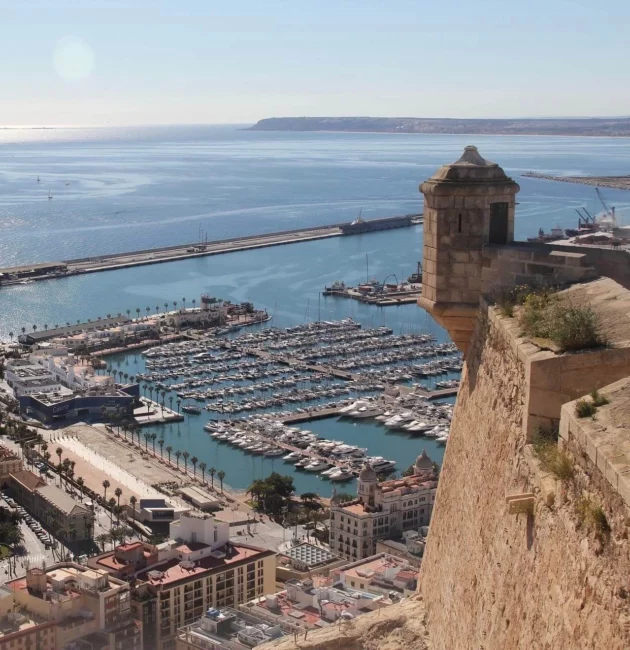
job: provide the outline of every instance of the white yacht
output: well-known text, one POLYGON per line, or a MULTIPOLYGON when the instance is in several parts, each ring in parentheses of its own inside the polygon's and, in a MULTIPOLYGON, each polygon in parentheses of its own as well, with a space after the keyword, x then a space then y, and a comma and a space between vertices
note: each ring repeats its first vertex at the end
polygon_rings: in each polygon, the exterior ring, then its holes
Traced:
POLYGON ((305 466, 304 465, 304 471, 317 472, 326 469, 330 466, 326 463, 321 461, 315 461, 305 466))
POLYGON ((295 462, 301 459, 302 457, 301 453, 295 452, 290 452, 290 453, 282 458, 286 462, 295 462))
POLYGON ((368 406, 364 406, 355 411, 350 412, 349 415, 354 418, 359 419, 375 417, 383 413, 383 411, 373 404, 368 406))
POLYGON ((383 457, 373 457, 368 459, 368 460, 372 467, 376 472, 385 472, 393 469, 396 465, 396 461, 384 459, 383 457))
POLYGON ((339 469, 338 471, 330 475, 330 481, 344 481, 352 479, 354 475, 348 471, 343 469, 339 469))

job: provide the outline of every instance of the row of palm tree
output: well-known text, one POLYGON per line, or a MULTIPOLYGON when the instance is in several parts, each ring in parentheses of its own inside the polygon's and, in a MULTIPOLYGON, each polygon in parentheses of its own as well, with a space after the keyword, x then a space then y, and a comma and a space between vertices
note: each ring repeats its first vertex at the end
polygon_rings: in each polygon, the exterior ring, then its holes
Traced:
MULTIPOLYGON (((146 305, 145 310, 147 314, 146 318, 147 320, 151 312, 151 307, 147 306, 146 305)), ((136 306, 135 311, 139 320, 140 318, 141 308, 136 306)), ((166 313, 169 308, 170 304, 166 301, 164 304, 164 313, 166 313)), ((186 308, 186 298, 182 297, 182 302, 185 310, 186 308)), ((38 326, 35 324, 32 325, 33 332, 37 332, 38 326)), ((177 310, 178 301, 173 301, 172 305, 177 310)), ((155 308, 156 315, 159 313, 160 307, 156 305, 155 308)), ((12 331, 8 334, 12 342, 14 334, 12 331)), ((43 326, 45 330, 48 330, 49 325, 46 322, 43 326)), ((127 309, 126 312, 127 316, 130 317, 131 309, 127 309)), ((21 330, 23 334, 27 333, 25 325, 21 330)), ((193 309, 196 304, 196 299, 192 299, 193 309)), ((106 314, 107 319, 111 318, 113 314, 106 314)), ((77 325, 81 325, 81 321, 79 318, 76 322, 77 325)), ((70 327, 72 323, 66 322, 65 326, 70 327)), ((54 329, 59 328, 59 324, 55 324, 54 329)), ((122 316, 122 312, 118 312, 118 317, 122 316)), ((102 316, 97 316, 97 320, 101 320, 102 316)), ((88 318, 86 322, 92 322, 92 319, 88 318)))

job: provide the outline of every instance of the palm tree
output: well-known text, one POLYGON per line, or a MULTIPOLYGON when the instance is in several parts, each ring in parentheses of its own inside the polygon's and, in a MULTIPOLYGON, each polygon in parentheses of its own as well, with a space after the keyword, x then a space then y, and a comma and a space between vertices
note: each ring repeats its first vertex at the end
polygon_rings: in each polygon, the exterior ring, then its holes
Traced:
POLYGON ((44 325, 44 328, 47 332, 48 326, 48 325, 46 322, 44 325))
POLYGON ((110 513, 110 524, 114 524, 113 523, 114 508, 116 507, 116 499, 113 497, 111 497, 108 502, 107 501, 109 507, 110 513))
POLYGON ((171 462, 171 454, 173 450, 172 445, 171 447, 170 445, 166 447, 166 450, 168 455, 168 459, 169 465, 171 462))
POLYGON ((146 308, 147 315, 147 319, 148 321, 148 316, 150 313, 151 309, 148 305, 146 308))
POLYGON ((221 470, 217 473, 217 477, 219 478, 221 486, 221 491, 223 494, 223 481, 225 477, 225 472, 222 470, 221 470))
POLYGON ((209 473, 211 477, 211 486, 213 490, 214 477, 217 471, 214 467, 210 467, 209 472, 209 473))
POLYGON ((100 545, 101 545, 103 554, 105 551, 105 546, 110 540, 110 539, 109 535, 105 534, 99 534, 95 539, 96 543, 100 545))
POLYGON ((171 394, 168 399, 169 401, 170 409, 172 412, 173 401, 173 397, 171 394))
POLYGON ((159 306, 156 305, 155 308, 156 312, 156 316, 158 314, 159 310, 159 306))
POLYGON ((157 438, 157 434, 152 432, 150 438, 152 442, 153 453, 155 456, 155 443, 157 438))
POLYGON ((145 443, 145 451, 148 452, 148 441, 151 435, 151 434, 147 432, 148 433, 144 433, 145 443))
POLYGON ((11 341, 12 342, 14 335, 15 334, 11 331, 10 330, 9 334, 11 341))
POLYGON ((164 401, 166 394, 166 390, 165 392, 164 390, 160 392, 160 396, 162 397, 161 408, 161 412, 163 417, 164 409, 164 401))
POLYGON ((60 485, 60 489, 62 485, 62 473, 61 469, 62 467, 61 462, 61 458, 63 451, 61 447, 57 447, 55 452, 59 459, 58 469, 59 471, 60 485))
POLYGON ((104 480, 102 483, 102 487, 104 488, 104 494, 103 498, 105 502, 107 500, 106 496, 107 490, 110 486, 111 485, 109 481, 108 480, 104 480))
POLYGON ((168 304, 166 301, 164 304, 165 312, 166 314, 166 310, 168 309, 168 304))
POLYGON ((81 495, 81 499, 83 499, 84 494, 83 490, 84 490, 85 481, 84 481, 83 477, 79 476, 76 481, 76 482, 80 489, 81 495))
POLYGON ((141 310, 140 309, 138 306, 136 309, 137 317, 139 320, 139 315, 141 310))
POLYGON ((160 448, 160 452, 162 458, 163 456, 163 447, 165 443, 165 441, 162 437, 158 440, 158 444, 160 448))
POLYGON ((130 503, 132 507, 132 518, 135 523, 135 508, 137 501, 137 497, 134 495, 132 495, 129 500, 130 503))
POLYGON ((206 463, 202 461, 199 465, 200 469, 202 472, 202 483, 205 483, 205 472, 207 468, 207 464, 206 463))
POLYGON ((186 298, 184 297, 183 296, 182 300, 184 307, 184 311, 186 308, 186 298))
POLYGON ((176 309, 177 307, 177 303, 178 305, 177 301, 173 301, 173 305, 175 308, 176 309))
POLYGON ((37 325, 35 324, 34 324, 32 326, 34 333, 37 329, 37 325))
POLYGON ((191 462, 193 466, 193 475, 195 479, 196 477, 196 466, 198 462, 198 458, 195 456, 194 455, 191 459, 191 462))
POLYGON ((177 461, 177 469, 179 469, 179 458, 181 457, 182 453, 180 450, 177 450, 175 453, 175 454, 177 461))
POLYGON ((128 309, 126 311, 128 318, 130 315, 131 311, 132 310, 128 309))
POLYGON ((193 309, 195 308, 196 303, 196 299, 192 299, 193 309))
POLYGON ((185 465, 185 471, 187 474, 187 465, 188 459, 190 455, 188 451, 184 451, 182 455, 184 459, 185 465))
POLYGON ((177 403, 178 414, 180 414, 181 404, 181 400, 179 399, 178 398, 177 403))
POLYGON ((120 497, 121 497, 123 493, 122 489, 118 487, 118 488, 115 489, 114 493, 117 499, 117 505, 120 506, 120 497))

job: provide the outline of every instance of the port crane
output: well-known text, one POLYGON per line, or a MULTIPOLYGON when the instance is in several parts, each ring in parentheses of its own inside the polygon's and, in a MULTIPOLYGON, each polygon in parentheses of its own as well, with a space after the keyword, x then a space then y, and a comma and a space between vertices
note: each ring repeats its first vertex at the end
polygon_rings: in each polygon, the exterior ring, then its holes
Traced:
POLYGON ((606 202, 599 188, 595 186, 595 190, 598 198, 604 209, 605 213, 600 221, 604 219, 614 228, 617 224, 616 225, 615 206, 610 207, 606 202))

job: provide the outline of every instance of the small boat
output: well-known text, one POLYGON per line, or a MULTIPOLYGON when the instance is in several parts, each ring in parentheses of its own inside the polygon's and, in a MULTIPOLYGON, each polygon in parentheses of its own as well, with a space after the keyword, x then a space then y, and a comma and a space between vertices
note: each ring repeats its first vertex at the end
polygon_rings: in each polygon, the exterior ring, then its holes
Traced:
POLYGON ((51 200, 53 197, 50 190, 48 192, 48 200, 51 200))
POLYGON ((302 459, 302 455, 297 452, 292 452, 282 458, 286 462, 295 462, 301 459, 302 459))
POLYGON ((39 184, 40 180, 40 178, 38 175, 37 177, 37 181, 39 184))
POLYGON ((192 405, 185 405, 181 407, 181 410, 185 413, 191 414, 200 415, 202 411, 199 407, 192 405))
POLYGON ((66 181, 65 184, 67 186, 69 186, 70 182, 68 181, 66 181))

